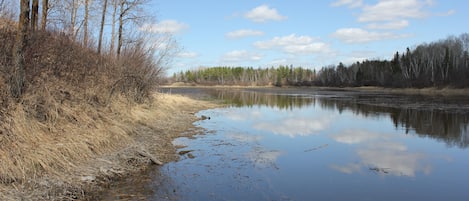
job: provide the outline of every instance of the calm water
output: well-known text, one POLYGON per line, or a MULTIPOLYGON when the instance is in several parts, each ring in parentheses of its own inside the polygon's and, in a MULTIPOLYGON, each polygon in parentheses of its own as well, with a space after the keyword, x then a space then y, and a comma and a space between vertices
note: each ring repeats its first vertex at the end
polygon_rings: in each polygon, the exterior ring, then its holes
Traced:
POLYGON ((211 94, 226 101, 230 107, 202 111, 198 115, 211 116, 210 120, 199 121, 195 124, 206 129, 206 133, 197 136, 193 139, 183 138, 175 140, 175 144, 188 146, 179 150, 190 152, 182 156, 180 161, 167 164, 151 174, 149 182, 145 183, 145 189, 151 189, 142 197, 149 200, 374 200, 425 200, 469 200, 469 114, 464 101, 455 102, 439 99, 408 97, 387 97, 388 103, 379 101, 386 96, 371 95, 367 96, 337 92, 331 93, 285 93, 279 94, 239 91, 218 91, 211 94))

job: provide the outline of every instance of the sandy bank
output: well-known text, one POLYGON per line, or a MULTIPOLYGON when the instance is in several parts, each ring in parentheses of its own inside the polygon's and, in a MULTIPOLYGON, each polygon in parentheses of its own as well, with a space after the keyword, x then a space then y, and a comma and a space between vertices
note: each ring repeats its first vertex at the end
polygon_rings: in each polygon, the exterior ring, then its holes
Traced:
MULTIPOLYGON (((0 169, 3 182, 0 186, 0 200, 75 200, 92 199, 112 182, 123 177, 140 172, 149 166, 171 161, 176 159, 175 149, 171 143, 172 139, 197 132, 192 123, 197 120, 195 113, 201 110, 218 106, 212 103, 201 101, 178 95, 155 94, 150 102, 138 105, 134 104, 130 106, 124 101, 118 101, 105 110, 91 111, 82 111, 86 108, 78 108, 77 114, 84 112, 93 113, 87 117, 73 116, 80 124, 73 125, 68 123, 54 127, 57 131, 46 133, 40 123, 17 123, 18 129, 28 129, 28 134, 35 130, 39 133, 32 135, 27 139, 18 139, 14 142, 5 142, 6 136, 0 140, 5 145, 0 151, 0 157, 10 162, 2 162, 0 169)), ((11 121, 22 116, 14 114, 11 121)))

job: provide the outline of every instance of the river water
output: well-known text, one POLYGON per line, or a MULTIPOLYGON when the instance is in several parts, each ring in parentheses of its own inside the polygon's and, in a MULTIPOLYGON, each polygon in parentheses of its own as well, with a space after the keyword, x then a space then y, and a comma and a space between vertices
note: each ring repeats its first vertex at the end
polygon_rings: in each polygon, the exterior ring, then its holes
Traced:
POLYGON ((425 200, 469 200, 469 118, 468 101, 463 98, 426 97, 329 91, 318 92, 289 90, 283 92, 243 90, 215 90, 203 92, 209 97, 224 101, 227 107, 202 111, 196 115, 211 117, 195 124, 205 129, 205 133, 189 138, 180 138, 173 141, 177 145, 183 145, 181 160, 167 164, 137 180, 130 181, 113 191, 112 199, 145 200, 374 200, 425 200))

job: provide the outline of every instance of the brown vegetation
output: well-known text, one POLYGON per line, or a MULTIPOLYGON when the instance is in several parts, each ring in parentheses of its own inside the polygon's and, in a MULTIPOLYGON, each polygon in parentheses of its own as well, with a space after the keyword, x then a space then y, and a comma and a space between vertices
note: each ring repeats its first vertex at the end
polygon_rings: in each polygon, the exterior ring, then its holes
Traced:
POLYGON ((0 29, 0 90, 1 96, 0 105, 0 200, 70 200, 90 196, 90 189, 108 182, 114 178, 142 168, 144 164, 155 163, 159 160, 167 161, 175 153, 170 151, 160 152, 171 147, 170 140, 173 135, 180 133, 196 118, 188 113, 206 107, 200 103, 181 97, 176 98, 162 95, 151 95, 158 80, 160 69, 151 59, 151 54, 138 44, 124 49, 119 59, 115 59, 111 56, 100 56, 91 49, 83 48, 63 34, 37 31, 29 35, 24 53, 25 74, 23 94, 14 99, 9 88, 13 61, 13 50, 16 33, 12 30, 0 29), (177 121, 182 121, 180 125, 173 125, 177 121), (180 111, 185 108, 189 111, 180 111))

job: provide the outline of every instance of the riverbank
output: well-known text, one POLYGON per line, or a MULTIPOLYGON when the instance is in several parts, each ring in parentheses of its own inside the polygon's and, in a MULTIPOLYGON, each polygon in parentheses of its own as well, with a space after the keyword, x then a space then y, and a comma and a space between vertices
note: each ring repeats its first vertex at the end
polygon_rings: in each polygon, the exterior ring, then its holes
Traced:
MULTIPOLYGON (((92 200, 102 191, 114 181, 136 174, 154 165, 158 165, 175 160, 177 156, 175 148, 170 141, 177 137, 191 135, 199 131, 191 124, 198 119, 194 114, 198 111, 209 108, 218 107, 214 103, 192 99, 181 95, 154 94, 149 102, 142 104, 130 104, 124 100, 115 101, 105 109, 93 111, 88 108, 77 108, 76 114, 88 113, 88 116, 73 116, 80 124, 57 125, 54 129, 59 130, 60 136, 53 132, 44 134, 40 122, 22 122, 25 124, 15 126, 32 131, 23 133, 35 133, 34 137, 18 136, 18 140, 13 143, 6 142, 4 136, 0 140, 3 146, 1 151, 3 160, 1 166, 3 184, 0 185, 0 200, 92 200), (11 179, 6 181, 8 175, 11 179)), ((21 115, 14 113, 11 118, 15 118, 16 123, 21 115)))
POLYGON ((252 86, 230 85, 222 85, 206 86, 193 84, 177 83, 173 83, 175 84, 161 86, 164 88, 168 89, 173 88, 197 88, 208 89, 212 88, 219 89, 246 89, 263 90, 286 91, 292 91, 296 90, 307 91, 326 91, 330 92, 337 91, 360 92, 367 93, 385 93, 392 94, 415 95, 423 95, 436 96, 440 95, 445 96, 469 96, 469 88, 453 88, 449 87, 443 88, 437 88, 433 87, 429 88, 389 88, 369 86, 361 87, 323 87, 317 86, 303 87, 287 86, 283 87, 269 86, 252 86))

